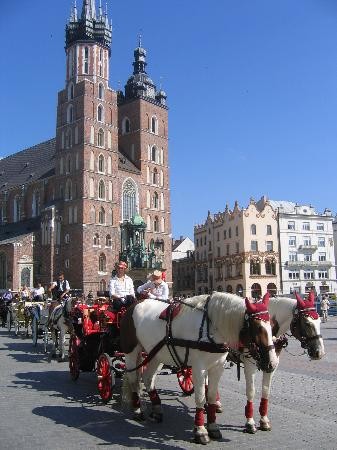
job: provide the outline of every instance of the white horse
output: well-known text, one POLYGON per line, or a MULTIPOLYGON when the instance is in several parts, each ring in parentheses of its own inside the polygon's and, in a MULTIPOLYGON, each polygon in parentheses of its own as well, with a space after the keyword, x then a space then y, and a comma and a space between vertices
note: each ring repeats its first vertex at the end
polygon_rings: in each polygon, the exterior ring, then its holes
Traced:
MULTIPOLYGON (((314 294, 310 293, 307 301, 303 300, 296 292, 296 299, 281 297, 275 297, 270 299, 269 306, 273 334, 275 341, 276 353, 280 354, 285 342, 284 335, 290 330, 295 338, 301 342, 302 347, 306 349, 310 358, 316 360, 324 357, 324 346, 322 337, 320 333, 320 318, 315 309, 314 304, 314 294)), ((258 369, 254 361, 244 352, 241 356, 241 360, 244 364, 244 371, 246 383, 246 389, 247 403, 245 409, 246 422, 245 426, 245 430, 250 433, 255 433, 257 430, 253 416, 253 402, 255 394, 255 376, 258 369)), ((267 372, 263 371, 262 378, 262 386, 261 399, 259 408, 260 418, 260 430, 267 431, 271 431, 271 423, 268 417, 268 403, 270 392, 272 379, 275 372, 267 372)))
POLYGON ((144 419, 140 406, 139 392, 140 370, 134 370, 139 363, 143 349, 148 355, 146 361, 147 365, 143 370, 142 377, 152 404, 151 419, 158 422, 162 420, 161 402, 155 387, 155 377, 162 364, 173 366, 192 367, 196 407, 194 435, 196 443, 206 444, 211 438, 220 440, 221 434, 216 419, 216 398, 219 381, 223 372, 229 346, 237 348, 243 339, 245 347, 255 344, 261 367, 267 371, 272 371, 279 363, 272 340, 272 335, 267 308, 267 304, 253 305, 246 299, 246 307, 243 299, 227 293, 216 293, 211 296, 204 295, 186 299, 178 315, 169 324, 158 318, 167 305, 159 301, 148 299, 129 308, 121 322, 121 348, 125 355, 126 370, 123 381, 123 400, 132 403, 135 419, 140 420, 144 419), (204 425, 205 380, 208 374, 208 383, 207 430, 204 425))
POLYGON ((49 316, 48 322, 48 326, 51 332, 52 343, 51 356, 56 356, 56 348, 59 352, 59 359, 64 361, 65 357, 65 345, 66 333, 71 330, 72 325, 70 319, 70 314, 72 307, 72 300, 69 296, 64 302, 56 306, 51 312, 49 316))

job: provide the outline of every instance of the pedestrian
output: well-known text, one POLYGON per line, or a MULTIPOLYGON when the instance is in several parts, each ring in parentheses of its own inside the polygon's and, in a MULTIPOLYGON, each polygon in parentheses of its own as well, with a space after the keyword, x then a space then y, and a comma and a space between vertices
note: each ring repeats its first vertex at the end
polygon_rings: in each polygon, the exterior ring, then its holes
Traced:
POLYGON ((24 284, 21 289, 20 292, 21 300, 24 301, 29 301, 30 299, 30 291, 27 286, 28 285, 24 284))
POLYGON ((150 276, 149 281, 142 285, 138 287, 137 292, 146 298, 149 298, 161 300, 168 301, 169 291, 168 285, 162 278, 162 272, 156 269, 150 276))
POLYGON ((321 302, 322 321, 323 322, 327 322, 328 320, 328 311, 330 304, 329 300, 327 295, 323 295, 321 302))
POLYGON ((135 294, 133 280, 126 274, 127 268, 127 264, 123 261, 119 261, 115 266, 116 275, 112 275, 112 277, 109 282, 109 295, 113 305, 113 309, 118 312, 123 306, 126 307, 130 306, 135 300, 135 294))
POLYGON ((13 299, 13 294, 11 289, 8 289, 3 295, 3 299, 5 300, 6 304, 10 303, 13 299))
POLYGON ((52 298, 55 302, 55 300, 59 302, 60 302, 68 296, 70 290, 70 286, 68 281, 65 279, 63 271, 58 273, 57 281, 55 281, 51 282, 48 291, 51 292, 52 298))
POLYGON ((45 292, 44 288, 41 283, 42 282, 38 282, 37 281, 36 286, 32 291, 32 297, 33 301, 43 301, 43 297, 45 292))

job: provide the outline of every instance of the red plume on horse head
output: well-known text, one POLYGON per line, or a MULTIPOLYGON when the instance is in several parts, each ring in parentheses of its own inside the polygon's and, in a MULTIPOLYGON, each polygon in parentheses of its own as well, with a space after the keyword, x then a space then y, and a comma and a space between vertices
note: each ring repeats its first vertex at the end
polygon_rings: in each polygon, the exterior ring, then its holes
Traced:
POLYGON ((270 296, 269 292, 267 292, 264 296, 262 300, 262 302, 256 303, 251 303, 247 297, 245 298, 245 302, 247 311, 249 314, 253 314, 266 311, 268 308, 270 296))
POLYGON ((310 291, 307 300, 302 299, 300 295, 296 292, 295 291, 295 295, 297 300, 297 304, 298 308, 302 310, 307 308, 311 308, 314 307, 314 303, 315 297, 314 291, 310 291))

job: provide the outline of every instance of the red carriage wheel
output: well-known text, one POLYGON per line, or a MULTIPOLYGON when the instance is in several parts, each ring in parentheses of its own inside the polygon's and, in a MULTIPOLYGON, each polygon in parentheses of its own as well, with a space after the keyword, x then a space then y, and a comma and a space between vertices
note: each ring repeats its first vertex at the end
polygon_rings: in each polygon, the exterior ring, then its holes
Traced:
POLYGON ((98 389, 100 396, 105 404, 110 401, 112 397, 112 390, 115 383, 114 375, 111 370, 111 363, 109 355, 103 352, 100 356, 97 362, 97 367, 98 389))
POLYGON ((71 335, 69 343, 69 350, 68 354, 69 360, 69 365, 70 375, 72 380, 75 381, 79 378, 80 372, 80 365, 78 348, 77 339, 76 335, 71 335))
POLYGON ((192 395, 194 391, 194 387, 192 375, 192 368, 188 367, 186 368, 182 368, 177 371, 177 377, 179 385, 184 394, 188 395, 192 395))

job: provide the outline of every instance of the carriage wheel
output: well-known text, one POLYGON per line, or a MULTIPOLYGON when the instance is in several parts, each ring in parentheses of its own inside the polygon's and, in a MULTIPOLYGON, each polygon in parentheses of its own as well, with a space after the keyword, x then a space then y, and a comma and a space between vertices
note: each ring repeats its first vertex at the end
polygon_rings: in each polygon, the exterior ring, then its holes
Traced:
POLYGON ((7 314, 7 328, 8 332, 10 332, 12 327, 12 316, 10 311, 8 311, 7 314))
POLYGON ((115 378, 113 373, 111 369, 111 363, 109 355, 103 352, 100 356, 97 362, 97 367, 98 389, 100 396, 105 404, 106 403, 111 400, 112 396, 112 390, 115 383, 115 378))
POLYGON ((69 360, 69 365, 70 375, 72 380, 75 381, 79 378, 80 372, 80 365, 78 348, 77 343, 77 339, 76 335, 71 335, 69 343, 69 350, 68 354, 69 360))
POLYGON ((36 347, 38 338, 38 321, 36 317, 34 317, 32 321, 31 327, 32 333, 32 342, 34 347, 36 347))
POLYGON ((179 385, 181 389, 185 395, 192 395, 194 391, 194 387, 192 375, 192 368, 188 367, 186 368, 182 368, 177 371, 177 377, 179 385))

